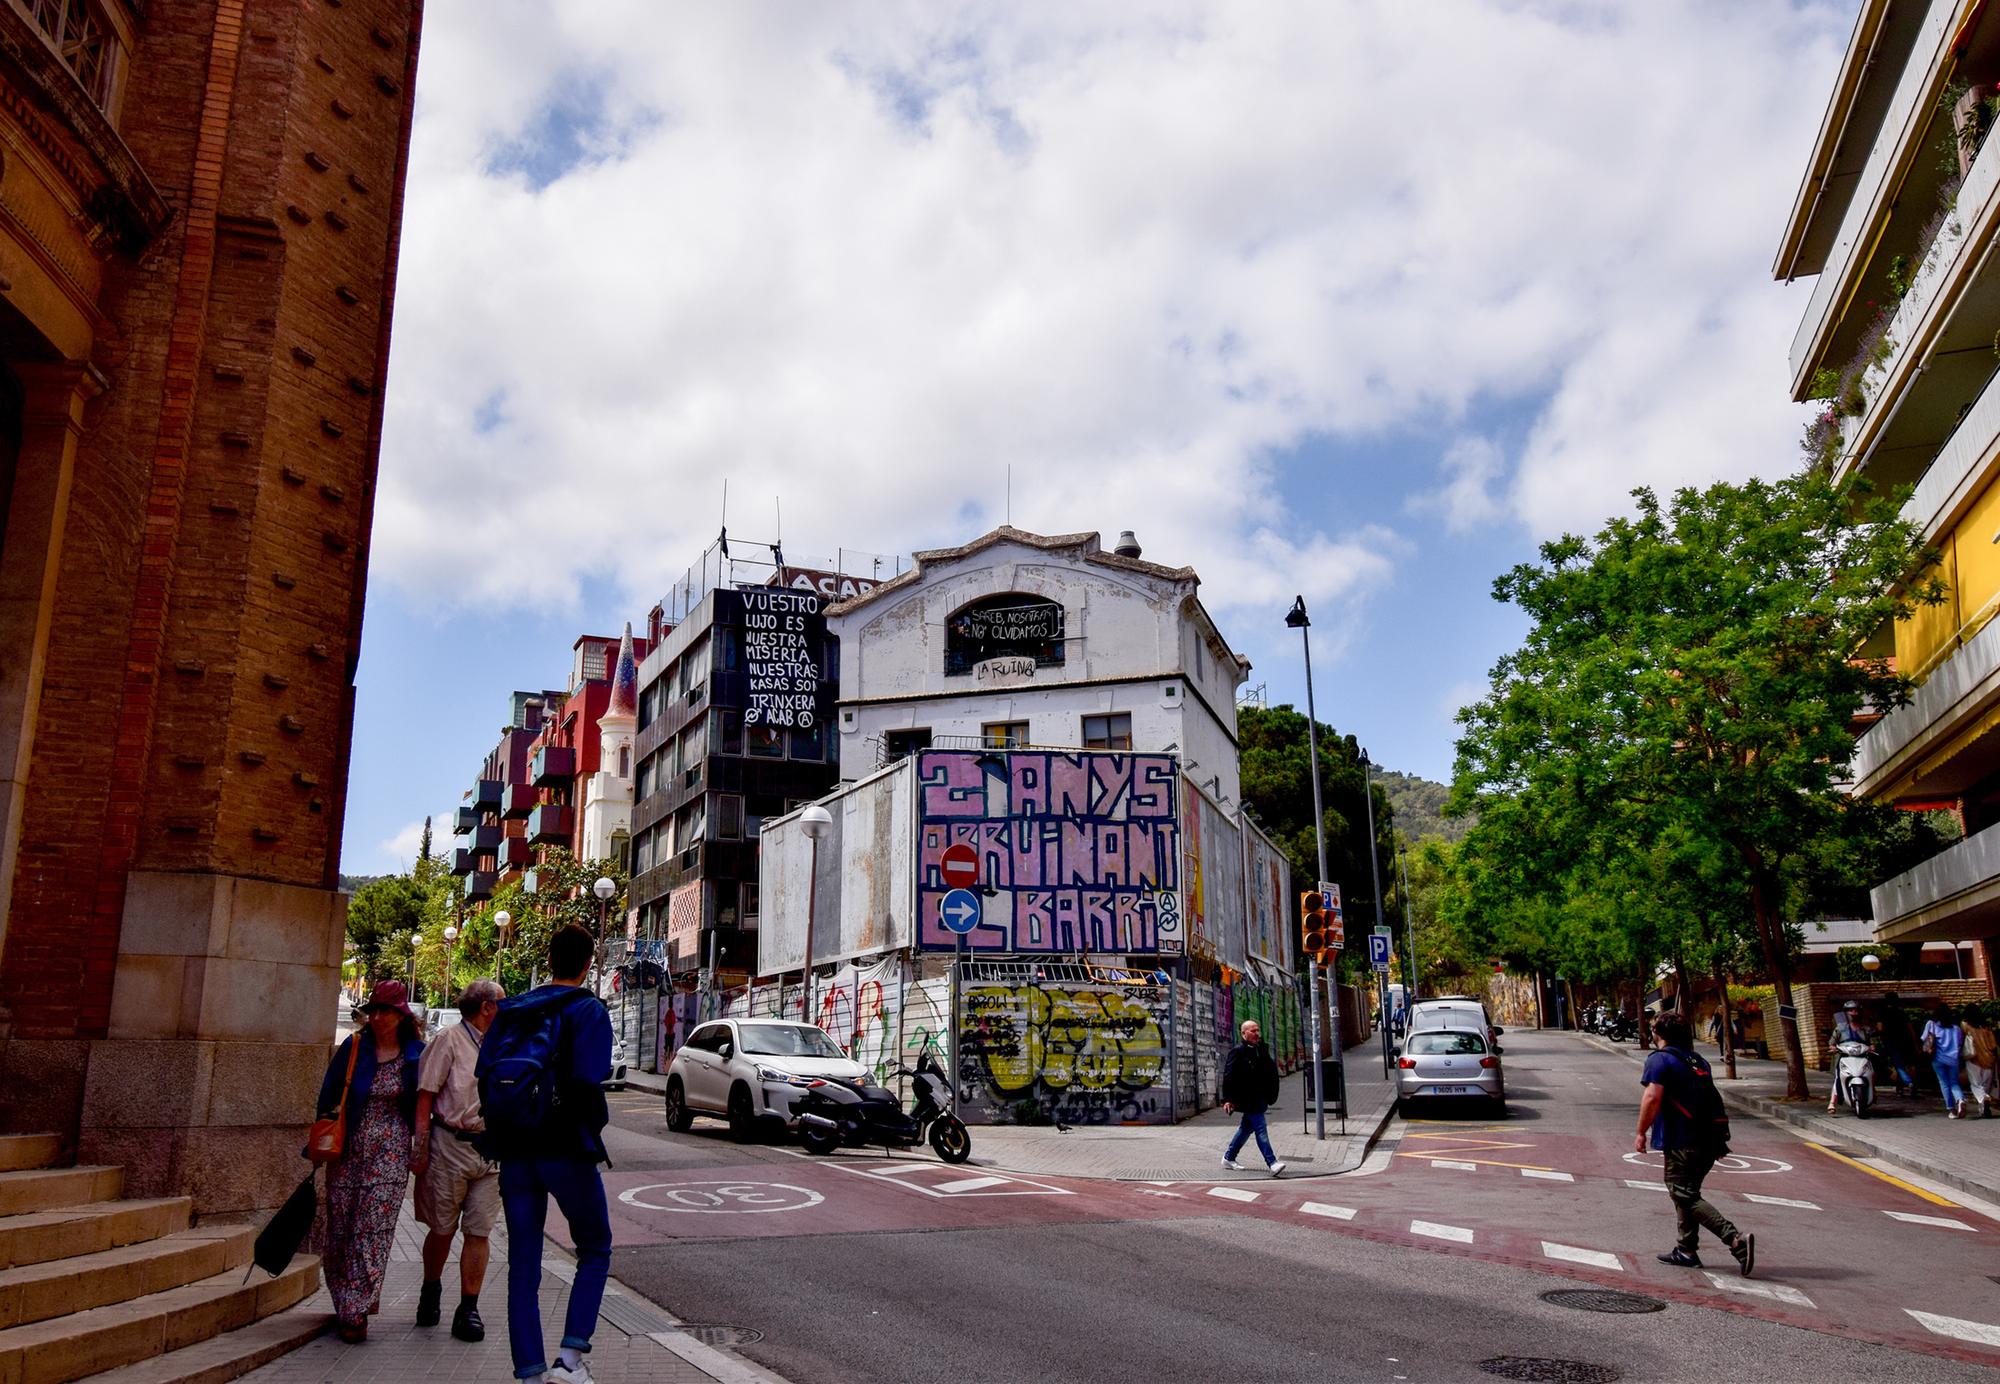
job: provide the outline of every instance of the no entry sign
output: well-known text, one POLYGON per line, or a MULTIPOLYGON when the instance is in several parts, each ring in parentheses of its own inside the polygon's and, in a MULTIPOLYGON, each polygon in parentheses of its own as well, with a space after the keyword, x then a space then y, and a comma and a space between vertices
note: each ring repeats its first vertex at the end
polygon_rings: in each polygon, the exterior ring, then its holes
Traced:
POLYGON ((979 866, 976 852, 970 844, 959 843, 946 848, 940 860, 940 871, 944 884, 951 889, 971 888, 979 882, 979 866))

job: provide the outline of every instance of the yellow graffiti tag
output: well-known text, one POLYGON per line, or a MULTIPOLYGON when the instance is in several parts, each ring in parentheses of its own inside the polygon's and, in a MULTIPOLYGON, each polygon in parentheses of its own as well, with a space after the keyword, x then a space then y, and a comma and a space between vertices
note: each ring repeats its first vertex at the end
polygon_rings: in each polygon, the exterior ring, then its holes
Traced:
POLYGON ((1051 1090, 1145 1089, 1158 1081, 1166 1062, 1163 1031, 1149 1007, 1140 998, 1121 991, 987 985, 967 988, 963 998, 967 1043, 978 1051, 994 1089, 1010 1095, 1030 1090, 1038 1081, 1051 1090))

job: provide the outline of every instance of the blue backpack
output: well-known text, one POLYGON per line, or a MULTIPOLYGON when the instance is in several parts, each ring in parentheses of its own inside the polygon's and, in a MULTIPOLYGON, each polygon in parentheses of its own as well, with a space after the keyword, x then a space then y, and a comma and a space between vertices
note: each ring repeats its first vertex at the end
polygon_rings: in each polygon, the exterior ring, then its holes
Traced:
POLYGON ((563 1064, 560 1018, 570 1001, 589 993, 580 987, 504 999, 483 1043, 475 1070, 485 1131, 476 1144, 489 1160, 531 1148, 559 1107, 563 1064))

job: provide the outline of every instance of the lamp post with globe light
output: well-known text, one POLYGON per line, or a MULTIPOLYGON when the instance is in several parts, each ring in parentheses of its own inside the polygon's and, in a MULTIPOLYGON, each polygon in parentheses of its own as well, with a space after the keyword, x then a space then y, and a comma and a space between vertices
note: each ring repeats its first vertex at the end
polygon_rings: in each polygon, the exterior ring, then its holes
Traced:
POLYGON ((816 906, 817 856, 820 841, 831 831, 832 817, 826 809, 815 803, 807 806, 800 814, 800 827, 809 840, 808 898, 805 925, 802 1001, 802 1018, 811 1019, 816 906))
POLYGON ((456 940, 460 935, 460 929, 455 925, 446 925, 442 934, 445 944, 441 967, 442 986, 441 987, 442 1003, 449 1003, 452 994, 451 977, 452 955, 456 940))
POLYGON ((617 884, 607 876, 599 876, 592 886, 592 891, 599 903, 599 926, 597 942, 597 988, 601 990, 603 979, 603 960, 608 904, 617 891, 617 884))
POLYGON ((424 935, 420 932, 413 932, 410 936, 411 952, 408 970, 408 986, 411 999, 415 997, 416 963, 416 952, 421 947, 424 935))
POLYGON ((496 952, 494 967, 495 980, 500 978, 502 961, 511 939, 512 915, 507 909, 500 909, 495 912, 494 921, 498 946, 496 952))

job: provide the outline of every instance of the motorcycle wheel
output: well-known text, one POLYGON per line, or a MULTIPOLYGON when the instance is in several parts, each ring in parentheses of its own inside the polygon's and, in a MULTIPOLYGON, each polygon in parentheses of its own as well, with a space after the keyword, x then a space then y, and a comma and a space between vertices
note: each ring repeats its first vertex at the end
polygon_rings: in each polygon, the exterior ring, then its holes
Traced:
POLYGON ((802 1129, 802 1141, 806 1151, 814 1155, 825 1156, 833 1155, 839 1148, 842 1141, 838 1132, 811 1126, 802 1129))
POLYGON ((945 1115, 934 1123, 929 1136, 929 1142, 939 1158, 946 1163, 957 1164, 965 1162, 970 1156, 970 1141, 968 1129, 956 1116, 945 1115))

